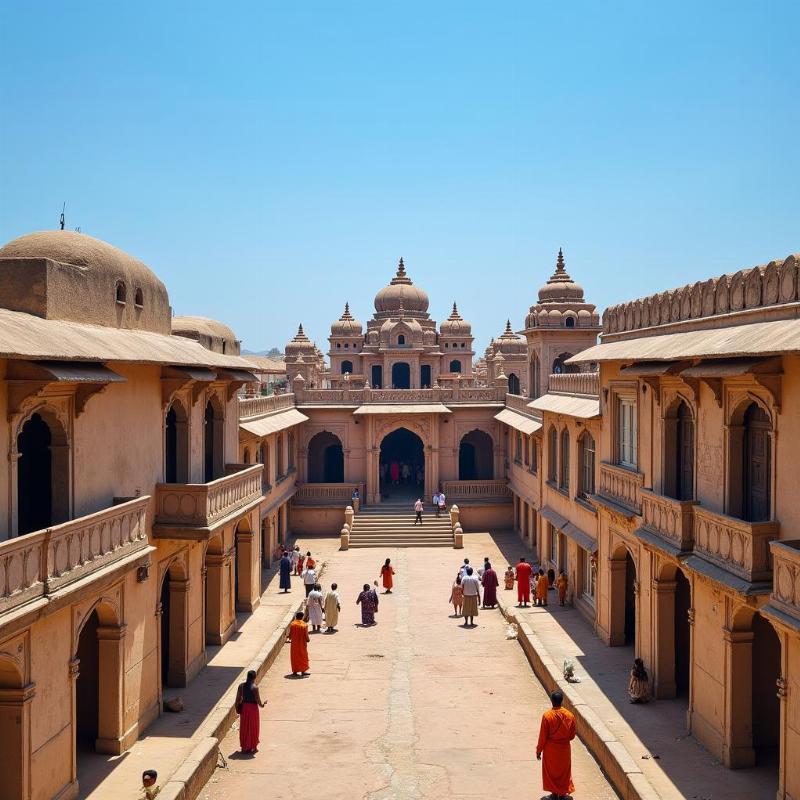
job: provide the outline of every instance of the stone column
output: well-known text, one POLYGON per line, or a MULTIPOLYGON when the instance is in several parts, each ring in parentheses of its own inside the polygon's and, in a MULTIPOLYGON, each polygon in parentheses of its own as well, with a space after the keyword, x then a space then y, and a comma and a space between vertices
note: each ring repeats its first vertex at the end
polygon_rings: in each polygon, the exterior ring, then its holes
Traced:
POLYGON ((253 612, 258 606, 259 602, 258 582, 254 579, 258 567, 257 550, 257 540, 253 531, 244 531, 235 533, 235 550, 234 555, 237 559, 238 571, 238 588, 235 604, 235 611, 253 612))
MULTIPOLYGON (((169 661, 167 665, 167 682, 169 686, 178 687, 183 687, 187 685, 188 677, 188 644, 187 640, 189 626, 188 611, 190 583, 189 579, 172 580, 167 576, 170 599, 170 629, 167 634, 169 638, 169 661)), ((162 652, 161 658, 166 657, 162 652)))
POLYGON ((676 581, 653 580, 651 584, 654 600, 653 650, 654 654, 653 672, 655 697, 661 699, 676 697, 675 664, 675 601, 676 581))
POLYGON ((99 701, 98 706, 98 737, 95 743, 97 752, 117 755, 123 752, 124 722, 124 641, 126 633, 126 625, 118 626, 99 626, 97 632, 99 655, 98 686, 99 701))
POLYGON ((724 627, 723 634, 725 654, 725 673, 728 679, 725 685, 725 708, 723 758, 725 765, 730 768, 752 767, 755 763, 755 755, 752 739, 752 648, 754 637, 753 631, 734 631, 724 627))
POLYGON ((30 742, 31 732, 31 702, 35 694, 35 684, 30 684, 20 688, 0 689, 0 738, 3 743, 0 759, 0 764, 3 768, 3 797, 29 798, 31 794, 30 780, 31 762, 30 742))
POLYGON ((206 617, 206 644, 219 645, 224 644, 223 635, 225 626, 224 621, 224 607, 223 588, 225 583, 224 574, 226 556, 222 554, 206 554, 206 566, 207 572, 206 579, 207 587, 206 596, 207 600, 206 617))
POLYGON ((614 646, 625 645, 625 596, 626 560, 608 559, 609 581, 609 645, 614 646))

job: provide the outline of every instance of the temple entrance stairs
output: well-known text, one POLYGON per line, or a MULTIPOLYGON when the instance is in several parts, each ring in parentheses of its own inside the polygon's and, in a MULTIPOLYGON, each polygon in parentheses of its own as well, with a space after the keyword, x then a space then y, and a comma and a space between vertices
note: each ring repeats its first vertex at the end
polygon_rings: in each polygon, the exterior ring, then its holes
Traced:
POLYGON ((414 525, 414 514, 411 503, 401 503, 385 503, 364 507, 355 515, 349 541, 349 548, 380 547, 454 547, 454 538, 450 522, 450 515, 446 512, 437 518, 432 511, 423 512, 423 525, 414 525))

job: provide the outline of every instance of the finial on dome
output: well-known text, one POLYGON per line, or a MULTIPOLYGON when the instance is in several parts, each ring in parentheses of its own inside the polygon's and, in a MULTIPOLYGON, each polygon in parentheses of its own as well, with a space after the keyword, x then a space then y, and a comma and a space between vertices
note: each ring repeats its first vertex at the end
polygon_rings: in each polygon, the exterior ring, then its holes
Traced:
POLYGON ((513 334, 510 322, 510 319, 507 319, 506 327, 505 330, 505 334, 509 334, 509 335, 513 334))
POLYGON ((341 320, 351 320, 353 319, 349 309, 349 302, 346 302, 344 312, 341 318, 341 320))
POLYGON ((563 274, 565 271, 565 263, 563 255, 563 251, 560 246, 558 253, 556 269, 556 274, 563 274))
POLYGON ((397 277, 405 277, 405 270, 403 257, 401 255, 399 262, 397 272, 397 277))
POLYGON ((300 336, 304 336, 304 332, 303 328, 302 323, 300 323, 298 329, 297 335, 300 336))

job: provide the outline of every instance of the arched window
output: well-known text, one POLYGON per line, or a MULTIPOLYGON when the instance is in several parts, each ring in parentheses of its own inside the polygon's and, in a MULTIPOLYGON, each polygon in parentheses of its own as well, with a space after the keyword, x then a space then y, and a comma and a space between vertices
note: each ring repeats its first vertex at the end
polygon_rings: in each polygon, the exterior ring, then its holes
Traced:
POLYGON ((569 491, 570 475, 570 439, 568 430, 564 428, 561 433, 560 440, 560 473, 559 488, 565 491, 569 491))
POLYGON ((538 473, 538 443, 536 437, 530 437, 530 472, 534 474, 538 473))
POLYGON ((276 478, 279 479, 285 476, 284 440, 282 434, 278 434, 276 441, 276 478))
POLYGON ((219 402, 211 398, 207 403, 204 415, 204 481, 207 483, 222 476, 224 471, 224 455, 223 451, 224 443, 223 416, 219 402))
POLYGON ((450 372, 460 374, 462 370, 462 363, 459 359, 450 360, 449 369, 450 372))
POLYGON ((135 292, 135 299, 134 297, 135 306, 140 310, 143 306, 143 292, 141 288, 137 288, 135 292))
POLYGON ((17 450, 19 457, 17 464, 17 535, 30 533, 67 520, 69 516, 69 450, 65 433, 59 422, 49 414, 43 412, 33 414, 23 425, 17 437, 17 450))
POLYGON ((262 487, 265 492, 270 488, 270 469, 269 446, 265 440, 261 445, 260 452, 260 460, 263 465, 262 482, 262 487))
POLYGON ((405 337, 403 334, 399 334, 397 338, 397 344, 400 345, 405 345, 406 341, 405 337))
POLYGON ((575 318, 571 316, 569 316, 565 318, 565 327, 570 328, 574 328, 575 326, 575 318))
POLYGON ((555 483, 558 477, 557 459, 558 447, 558 435, 555 427, 551 426, 548 432, 548 480, 555 483))
POLYGON ((768 521, 771 517, 771 424, 769 416, 755 401, 747 408, 744 417, 742 488, 743 494, 743 518, 749 521, 768 521))
POLYGON ((344 360, 341 364, 341 374, 349 374, 347 373, 353 374, 353 365, 352 361, 344 360))
POLYGON ((522 439, 522 435, 520 432, 516 432, 515 439, 515 453, 514 458, 515 462, 520 463, 522 462, 522 448, 523 444, 522 439))
POLYGON ((540 393, 540 364, 538 356, 534 354, 530 363, 530 380, 529 393, 531 398, 535 399, 539 397, 540 393))
POLYGON ((115 298, 117 303, 124 305, 126 302, 126 298, 127 292, 125 283, 122 281, 118 281, 116 285, 115 298))
POLYGON ((431 366, 426 364, 422 364, 420 368, 420 384, 421 388, 430 388, 432 384, 431 371, 431 366))
POLYGON ((250 452, 249 448, 244 448, 243 457, 243 463, 246 464, 250 464, 250 452))
POLYGON ((290 431, 287 436, 287 447, 288 453, 287 457, 288 469, 289 472, 293 471, 295 467, 295 435, 293 431, 290 431))
POLYGON ((520 395, 520 382, 519 377, 513 372, 508 375, 508 393, 515 395, 520 395))
POLYGON ((664 426, 664 494, 679 500, 691 500, 694 496, 694 419, 689 405, 681 398, 677 403, 665 413, 664 426))
POLYGON ((175 399, 170 406, 166 416, 165 425, 165 483, 189 483, 189 470, 188 466, 189 458, 188 426, 187 415, 182 404, 175 399))
POLYGON ((554 360, 552 366, 552 373, 556 374, 569 373, 575 373, 579 371, 578 365, 568 364, 565 362, 571 358, 573 354, 565 352, 558 355, 554 360))
POLYGON ((334 434, 327 431, 323 431, 313 436, 308 445, 308 483, 342 483, 344 479, 344 460, 341 440, 334 434))
POLYGON ((593 437, 586 431, 579 440, 579 494, 582 498, 595 493, 595 443, 593 437))

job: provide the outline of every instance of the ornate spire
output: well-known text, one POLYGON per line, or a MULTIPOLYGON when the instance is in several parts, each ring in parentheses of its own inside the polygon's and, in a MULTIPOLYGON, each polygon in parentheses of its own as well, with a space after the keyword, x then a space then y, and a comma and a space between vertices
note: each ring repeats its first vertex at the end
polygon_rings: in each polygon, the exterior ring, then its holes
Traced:
POLYGON ((395 277, 391 280, 391 284, 411 284, 412 282, 406 273, 403 257, 400 257, 395 277))
POLYGON ((349 307, 349 302, 346 302, 344 312, 340 319, 343 321, 348 320, 352 320, 353 318, 350 312, 349 307))
POLYGON ((453 302, 453 306, 452 311, 448 319, 451 320, 461 320, 462 318, 458 311, 456 302, 453 302))
POLYGON ((310 341, 304 331, 303 327, 301 322, 298 328, 297 334, 295 336, 293 341, 300 341, 305 342, 310 341))
POLYGON ((510 339, 516 341, 518 336, 514 333, 509 320, 507 318, 506 326, 504 332, 499 339, 506 340, 510 339))
POLYGON ((559 248, 557 259, 556 274, 565 274, 565 263, 562 248, 559 248))

